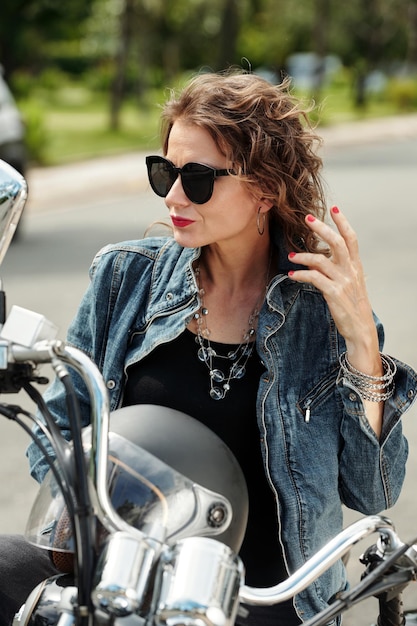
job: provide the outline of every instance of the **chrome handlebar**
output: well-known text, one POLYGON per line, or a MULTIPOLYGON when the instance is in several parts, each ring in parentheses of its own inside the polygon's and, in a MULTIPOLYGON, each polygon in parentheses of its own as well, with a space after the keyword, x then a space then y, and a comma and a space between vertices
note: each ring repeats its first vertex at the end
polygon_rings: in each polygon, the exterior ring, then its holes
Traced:
POLYGON ((383 538, 385 552, 394 550, 403 545, 396 533, 390 520, 381 516, 373 515, 360 520, 345 529, 330 541, 293 574, 286 580, 274 586, 267 588, 255 588, 244 585, 241 589, 239 595, 242 602, 259 605, 269 605, 279 603, 287 600, 299 593, 311 584, 332 565, 343 556, 357 543, 372 533, 378 531, 383 538))

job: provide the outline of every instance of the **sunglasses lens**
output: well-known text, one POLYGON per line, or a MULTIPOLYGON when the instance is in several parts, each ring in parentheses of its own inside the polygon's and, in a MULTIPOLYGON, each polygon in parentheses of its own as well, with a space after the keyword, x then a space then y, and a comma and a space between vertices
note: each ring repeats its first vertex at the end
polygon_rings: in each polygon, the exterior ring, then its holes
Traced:
POLYGON ((171 164, 166 160, 161 158, 160 160, 148 159, 147 164, 149 180, 152 188, 155 193, 161 197, 165 198, 173 185, 178 175, 171 164))
POLYGON ((214 178, 214 170, 206 166, 195 163, 190 163, 183 167, 181 176, 183 188, 188 198, 193 202, 197 204, 204 204, 210 199, 213 192, 214 178))

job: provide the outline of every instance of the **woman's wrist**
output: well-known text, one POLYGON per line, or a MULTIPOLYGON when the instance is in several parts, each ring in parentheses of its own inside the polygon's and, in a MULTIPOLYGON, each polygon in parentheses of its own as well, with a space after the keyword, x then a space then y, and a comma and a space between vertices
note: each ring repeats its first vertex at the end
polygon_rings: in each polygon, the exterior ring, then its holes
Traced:
POLYGON ((348 358, 348 353, 344 352, 340 357, 339 361, 343 377, 346 382, 356 389, 363 400, 371 402, 383 402, 389 399, 393 395, 395 386, 394 380, 397 369, 395 362, 388 356, 379 353, 379 357, 381 364, 382 373, 379 375, 370 374, 362 371, 353 365, 348 358))

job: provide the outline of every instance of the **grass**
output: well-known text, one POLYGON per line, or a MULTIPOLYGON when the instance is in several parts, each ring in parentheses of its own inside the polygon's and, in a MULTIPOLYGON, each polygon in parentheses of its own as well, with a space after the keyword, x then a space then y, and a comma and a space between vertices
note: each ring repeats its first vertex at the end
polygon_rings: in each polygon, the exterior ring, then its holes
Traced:
POLYGON ((129 101, 124 104, 120 114, 119 128, 115 130, 110 128, 109 102, 107 96, 93 94, 86 89, 66 87, 56 90, 34 90, 30 98, 19 102, 19 106, 26 124, 28 149, 33 162, 43 165, 54 165, 102 156, 144 149, 155 149, 159 144, 159 114, 158 97, 154 96, 150 102, 146 100, 140 103, 129 101))
MULTIPOLYGON (((312 114, 314 119, 318 121, 320 125, 326 126, 353 121, 395 115, 401 113, 400 108, 394 100, 386 97, 382 94, 374 94, 369 96, 365 107, 361 108, 357 108, 354 103, 354 95, 351 88, 348 83, 344 82, 343 83, 329 86, 321 92, 319 101, 316 109, 312 114)), ((300 93, 295 94, 307 100, 312 97, 311 94, 300 93)))
POLYGON ((157 113, 153 115, 149 112, 135 111, 131 109, 123 111, 120 127, 117 131, 109 129, 109 113, 102 109, 87 111, 51 111, 46 115, 45 124, 45 129, 47 136, 47 144, 45 152, 45 162, 53 164, 148 148, 153 148, 158 145, 158 124, 157 113))

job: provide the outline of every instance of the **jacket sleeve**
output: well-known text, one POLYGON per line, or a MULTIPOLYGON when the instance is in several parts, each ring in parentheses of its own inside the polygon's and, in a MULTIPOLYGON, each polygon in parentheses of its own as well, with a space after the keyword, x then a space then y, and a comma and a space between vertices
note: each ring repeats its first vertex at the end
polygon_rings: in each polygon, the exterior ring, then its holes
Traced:
POLYGON ((394 359, 397 366, 394 395, 385 402, 384 408, 382 434, 379 439, 369 424, 361 398, 355 389, 348 386, 341 378, 337 383, 344 407, 344 416, 341 428, 343 443, 340 459, 340 472, 339 481, 342 500, 345 505, 364 514, 376 514, 394 505, 400 494, 405 475, 405 467, 408 454, 408 445, 402 431, 401 417, 411 406, 417 396, 417 374, 412 368, 394 359))
MULTIPOLYGON (((76 315, 69 328, 67 336, 67 343, 83 351, 98 365, 96 356, 100 353, 98 342, 104 335, 105 315, 107 308, 101 308, 102 301, 108 297, 106 285, 108 281, 100 279, 104 272, 96 272, 100 257, 96 256, 90 269, 91 281, 77 311, 76 315), (104 311, 101 316, 99 310, 104 311)), ((44 395, 44 399, 53 418, 65 439, 70 440, 70 426, 68 420, 66 404, 66 396, 63 383, 56 377, 44 395)), ((30 473, 38 482, 42 481, 50 466, 36 443, 32 442, 29 446, 26 453, 29 460, 30 473)), ((81 412, 83 427, 90 423, 90 402, 86 387, 80 376, 75 371, 70 370, 71 376, 77 392, 81 412)), ((56 457, 52 446, 39 427, 35 425, 32 433, 41 440, 52 460, 56 457)), ((43 421, 42 416, 37 416, 43 421)))

